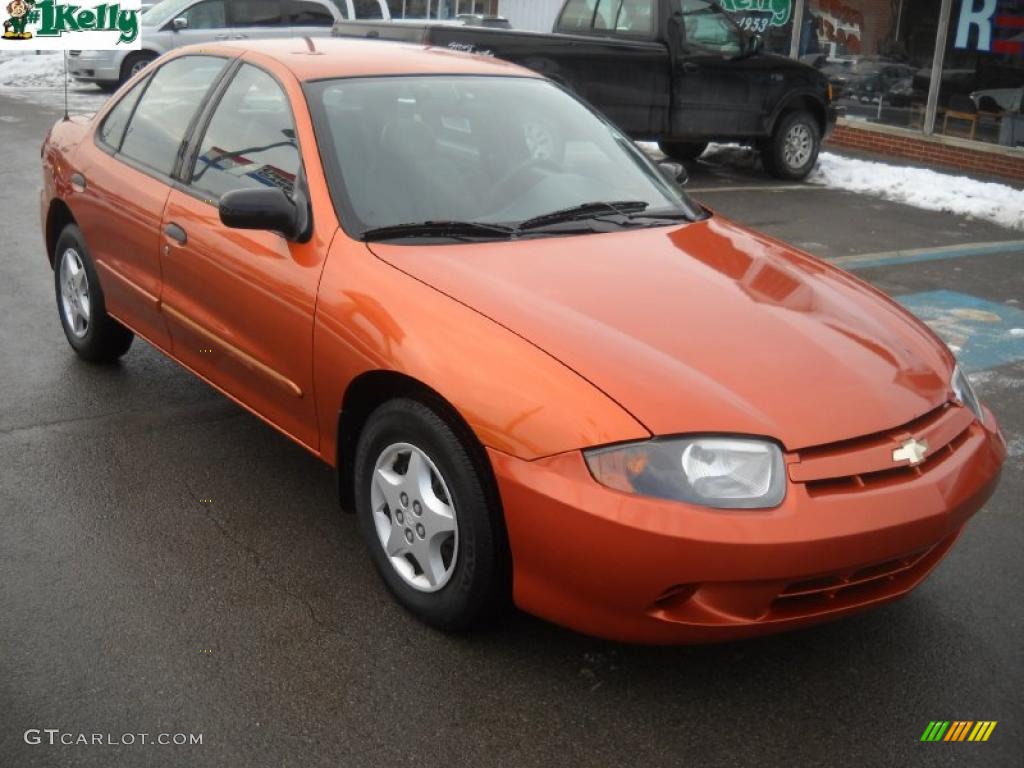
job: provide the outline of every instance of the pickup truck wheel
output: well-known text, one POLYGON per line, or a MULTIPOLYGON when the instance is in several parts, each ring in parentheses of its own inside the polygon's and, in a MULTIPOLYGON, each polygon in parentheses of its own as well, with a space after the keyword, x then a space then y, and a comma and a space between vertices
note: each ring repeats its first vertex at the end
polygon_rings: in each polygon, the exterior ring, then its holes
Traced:
POLYGON ((674 160, 682 162, 691 161, 699 157, 707 148, 709 142, 659 141, 659 147, 664 154, 674 160))
POLYGON ((423 622, 448 632, 471 628, 497 606, 507 603, 507 550, 500 510, 487 491, 486 470, 450 423, 437 412, 420 401, 403 398, 384 403, 371 414, 359 437, 355 459, 355 504, 359 525, 378 573, 398 602, 423 622))
POLYGON ((92 261, 79 228, 69 224, 62 232, 57 241, 54 260, 55 292, 59 315, 66 338, 79 357, 90 362, 112 362, 124 355, 132 344, 134 334, 106 313, 103 293, 92 261))
POLYGON ((821 140, 819 126, 813 115, 805 111, 795 111, 784 114, 778 121, 774 133, 762 148, 762 160, 766 170, 772 175, 782 179, 797 180, 805 178, 814 167, 819 153, 821 140))

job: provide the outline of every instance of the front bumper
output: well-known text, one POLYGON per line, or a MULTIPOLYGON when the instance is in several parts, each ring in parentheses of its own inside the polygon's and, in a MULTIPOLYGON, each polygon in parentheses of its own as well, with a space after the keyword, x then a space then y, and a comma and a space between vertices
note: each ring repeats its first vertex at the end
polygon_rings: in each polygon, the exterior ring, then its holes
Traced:
POLYGON ((622 641, 663 644, 709 642, 742 638, 816 624, 898 598, 915 588, 947 552, 969 518, 983 505, 995 488, 1007 448, 990 413, 987 427, 974 421, 957 451, 920 477, 854 491, 812 495, 802 483, 790 482, 785 502, 776 509, 753 511, 708 509, 625 494, 602 487, 591 477, 581 453, 573 452, 528 462, 489 449, 504 507, 514 566, 513 594, 516 604, 525 611, 585 633, 622 641))

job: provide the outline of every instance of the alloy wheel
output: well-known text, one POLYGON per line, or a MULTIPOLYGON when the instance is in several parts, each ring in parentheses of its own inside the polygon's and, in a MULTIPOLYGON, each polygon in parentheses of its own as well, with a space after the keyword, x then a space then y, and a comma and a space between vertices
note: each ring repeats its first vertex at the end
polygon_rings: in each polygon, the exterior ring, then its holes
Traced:
POLYGON ((784 141, 783 156, 787 166, 793 169, 798 169, 805 165, 811 157, 813 150, 813 138, 810 128, 802 123, 795 123, 787 132, 784 141))
POLYGON ((448 485, 435 464, 424 451, 408 443, 396 443, 388 446, 381 452, 375 464, 371 487, 372 517, 379 542, 395 572, 410 586, 422 592, 437 592, 448 583, 454 570, 458 553, 458 527, 456 511, 448 485))
POLYGON ((60 263, 61 307, 67 327, 76 338, 83 338, 88 333, 91 313, 91 304, 88 279, 81 256, 75 248, 68 248, 63 252, 60 263))

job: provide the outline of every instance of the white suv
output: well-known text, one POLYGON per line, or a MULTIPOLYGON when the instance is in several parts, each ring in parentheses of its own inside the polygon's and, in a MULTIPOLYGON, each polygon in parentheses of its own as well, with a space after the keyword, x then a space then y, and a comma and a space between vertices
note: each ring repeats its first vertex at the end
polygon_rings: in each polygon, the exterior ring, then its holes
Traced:
POLYGON ((68 54, 70 75, 80 81, 94 82, 103 89, 112 90, 139 71, 158 56, 174 48, 190 44, 236 39, 294 36, 329 36, 335 21, 350 19, 391 19, 385 0, 163 0, 145 11, 140 18, 142 48, 138 50, 72 51, 68 54))

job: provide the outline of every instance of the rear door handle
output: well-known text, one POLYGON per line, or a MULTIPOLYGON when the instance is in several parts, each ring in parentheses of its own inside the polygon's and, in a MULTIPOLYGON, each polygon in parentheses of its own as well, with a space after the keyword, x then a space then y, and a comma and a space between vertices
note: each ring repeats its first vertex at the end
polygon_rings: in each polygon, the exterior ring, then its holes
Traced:
POLYGON ((170 222, 164 226, 163 230, 165 234, 179 245, 184 246, 187 242, 187 234, 184 229, 174 222, 170 222))
POLYGON ((699 68, 697 64, 690 62, 682 62, 681 68, 684 73, 693 73, 697 72, 699 68))

